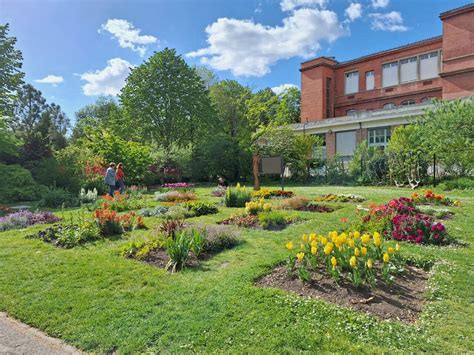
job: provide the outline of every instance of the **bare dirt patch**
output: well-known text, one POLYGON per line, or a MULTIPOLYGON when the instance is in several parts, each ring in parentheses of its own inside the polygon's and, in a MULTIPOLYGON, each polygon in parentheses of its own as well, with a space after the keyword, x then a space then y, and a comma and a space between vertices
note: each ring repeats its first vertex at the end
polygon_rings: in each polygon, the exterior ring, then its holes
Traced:
POLYGON ((396 276, 393 284, 389 287, 382 282, 378 282, 376 288, 372 289, 366 287, 356 288, 348 281, 341 279, 337 284, 323 269, 311 274, 312 279, 311 283, 304 283, 298 278, 289 276, 286 265, 280 265, 269 274, 260 279, 256 282, 257 286, 264 287, 279 288, 300 295, 323 299, 329 302, 373 315, 385 320, 398 320, 409 323, 415 322, 419 318, 425 299, 424 295, 427 286, 428 272, 422 269, 411 266, 407 266, 402 274, 396 276))

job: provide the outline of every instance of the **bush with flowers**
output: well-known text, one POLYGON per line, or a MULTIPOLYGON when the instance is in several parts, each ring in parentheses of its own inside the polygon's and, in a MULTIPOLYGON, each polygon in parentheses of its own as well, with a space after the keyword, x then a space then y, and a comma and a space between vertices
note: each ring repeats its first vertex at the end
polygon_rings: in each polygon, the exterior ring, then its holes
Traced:
POLYGON ((265 203, 264 199, 260 198, 259 200, 255 201, 250 201, 245 204, 245 210, 246 214, 251 215, 256 215, 260 212, 266 212, 271 211, 272 207, 270 203, 265 203))
POLYGON ((421 204, 432 204, 436 205, 455 206, 460 206, 460 200, 453 200, 443 194, 437 194, 430 190, 423 190, 422 194, 415 192, 411 195, 411 199, 416 203, 421 204))
POLYGON ((362 234, 358 231, 340 233, 333 231, 326 236, 315 234, 303 234, 299 248, 290 241, 285 245, 290 253, 288 260, 288 269, 291 275, 295 273, 303 280, 307 282, 311 280, 311 271, 317 271, 324 268, 332 278, 336 281, 342 278, 348 278, 356 288, 366 283, 373 288, 376 284, 377 277, 381 276, 384 282, 389 285, 393 282, 393 275, 401 270, 402 262, 399 254, 400 248, 399 243, 394 246, 388 244, 378 232, 362 234))
POLYGON ((377 205, 370 205, 368 210, 359 209, 359 219, 351 226, 356 229, 368 232, 379 231, 383 231, 384 236, 398 240, 412 242, 419 244, 445 244, 450 242, 451 240, 443 224, 435 221, 433 217, 418 210, 413 199, 404 197, 391 200, 387 204, 377 205))
POLYGON ((176 189, 187 190, 192 189, 194 186, 194 184, 185 182, 177 182, 175 183, 166 183, 161 185, 162 188, 176 190, 176 189))
POLYGON ((116 210, 106 209, 97 209, 94 213, 94 220, 100 230, 101 235, 106 236, 117 235, 127 231, 131 231, 136 229, 145 228, 143 221, 143 217, 138 215, 134 212, 130 212, 125 214, 119 215, 116 210))

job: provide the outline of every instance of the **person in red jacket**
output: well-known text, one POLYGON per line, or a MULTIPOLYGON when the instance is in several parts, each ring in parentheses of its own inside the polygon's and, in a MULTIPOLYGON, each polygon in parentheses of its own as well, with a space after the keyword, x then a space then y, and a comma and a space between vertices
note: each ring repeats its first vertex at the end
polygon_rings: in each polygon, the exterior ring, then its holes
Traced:
POLYGON ((123 163, 119 163, 117 166, 116 172, 115 176, 118 188, 121 194, 123 194, 125 190, 124 176, 123 167, 123 163))

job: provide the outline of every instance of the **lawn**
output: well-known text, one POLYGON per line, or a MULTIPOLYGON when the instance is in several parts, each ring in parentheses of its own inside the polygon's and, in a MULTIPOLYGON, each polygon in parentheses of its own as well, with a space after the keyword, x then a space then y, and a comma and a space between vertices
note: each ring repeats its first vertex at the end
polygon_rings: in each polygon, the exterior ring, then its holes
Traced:
MULTIPOLYGON (((474 192, 453 192, 448 195, 461 200, 463 206, 451 208, 456 212, 454 218, 445 222, 454 237, 468 244, 461 247, 420 246, 403 243, 402 255, 436 260, 429 283, 428 299, 419 321, 414 324, 386 321, 315 299, 309 299, 277 289, 255 287, 254 281, 269 272, 288 256, 284 246, 289 239, 297 242, 302 234, 315 231, 326 233, 339 227, 341 218, 354 218, 356 203, 337 203, 342 207, 331 213, 299 212, 305 220, 294 224, 279 232, 242 229, 243 243, 204 262, 197 268, 192 268, 173 274, 141 262, 119 256, 118 249, 130 239, 139 239, 154 230, 132 232, 127 238, 103 241, 67 250, 58 248, 38 240, 24 239, 26 234, 45 228, 37 225, 23 230, 13 230, 0 233, 0 311, 5 311, 11 316, 40 329, 85 351, 98 352, 238 352, 355 351, 370 352, 397 351, 468 352, 474 350, 474 267, 473 227, 474 221, 474 192)), ((387 202, 391 198, 410 195, 411 190, 405 189, 366 187, 295 187, 290 190, 308 197, 332 192, 360 194, 368 199, 362 204, 387 202)), ((194 218, 199 221, 216 222, 230 216, 236 209, 220 207, 218 214, 194 218)), ((196 188, 200 200, 215 201, 219 199, 210 196, 211 188, 196 188)), ((151 227, 159 223, 160 218, 146 218, 145 223, 151 227)))

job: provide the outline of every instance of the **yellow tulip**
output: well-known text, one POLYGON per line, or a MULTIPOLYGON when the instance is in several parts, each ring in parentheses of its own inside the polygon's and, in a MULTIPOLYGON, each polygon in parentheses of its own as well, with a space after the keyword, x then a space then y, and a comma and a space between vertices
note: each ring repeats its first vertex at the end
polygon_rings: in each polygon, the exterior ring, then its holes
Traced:
POLYGON ((337 266, 337 261, 336 257, 333 256, 331 259, 331 263, 333 267, 333 268, 337 266))
POLYGON ((300 244, 300 249, 303 250, 305 249, 305 245, 304 244, 300 244))
POLYGON ((396 251, 399 252, 401 248, 401 246, 397 243, 395 247, 396 251))
POLYGON ((374 244, 377 248, 378 247, 381 245, 381 240, 380 236, 378 236, 376 237, 374 233, 374 244))
POLYGON ((353 239, 349 239, 347 242, 348 246, 351 248, 353 248, 355 244, 354 240, 353 239))
POLYGON ((373 235, 374 238, 380 238, 381 236, 379 232, 374 232, 373 235))
POLYGON ((384 253, 383 255, 383 259, 384 263, 388 263, 390 261, 390 257, 388 253, 384 253))
POLYGON ((333 243, 327 243, 324 248, 324 252, 327 256, 328 255, 332 252, 334 246, 333 243))
POLYGON ((364 245, 367 245, 368 244, 370 240, 370 236, 368 234, 364 234, 363 236, 362 234, 361 240, 364 245))
POLYGON ((294 247, 294 246, 293 242, 289 241, 286 245, 286 247, 288 250, 292 250, 294 247))
POLYGON ((367 261, 367 267, 370 269, 374 268, 373 267, 373 263, 372 259, 369 258, 367 261))
POLYGON ((313 240, 315 241, 311 241, 311 246, 313 247, 317 247, 317 241, 313 240))
POLYGON ((314 255, 318 254, 317 253, 317 247, 311 247, 311 253, 314 255))
POLYGON ((317 236, 316 233, 312 233, 311 235, 310 233, 310 238, 311 242, 313 242, 317 240, 317 236))
POLYGON ((304 252, 300 252, 296 254, 296 256, 299 262, 301 262, 304 258, 305 254, 304 252))
POLYGON ((355 239, 359 239, 360 237, 360 232, 359 231, 355 231, 353 232, 354 238, 355 239))
POLYGON ((389 255, 390 254, 392 254, 396 251, 395 250, 393 247, 389 247, 387 251, 389 255))
POLYGON ((308 237, 305 233, 302 237, 302 239, 306 244, 308 241, 308 237))
POLYGON ((359 248, 355 248, 354 253, 354 254, 356 257, 360 256, 360 252, 359 248))
POLYGON ((327 238, 326 238, 322 236, 320 236, 320 241, 322 245, 326 245, 327 243, 327 238))
POLYGON ((357 264, 357 260, 355 256, 353 256, 350 258, 350 262, 349 262, 351 267, 354 268, 355 268, 357 264))
POLYGON ((362 247, 361 250, 361 255, 364 256, 367 254, 367 248, 366 247, 362 247))

